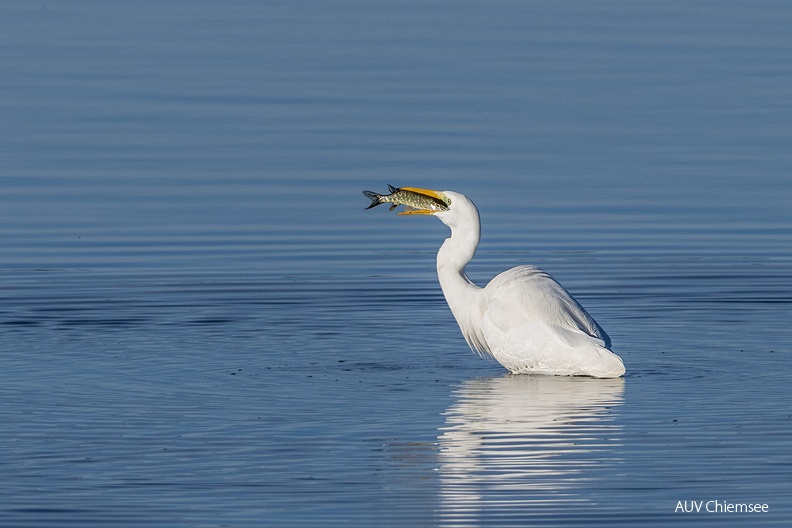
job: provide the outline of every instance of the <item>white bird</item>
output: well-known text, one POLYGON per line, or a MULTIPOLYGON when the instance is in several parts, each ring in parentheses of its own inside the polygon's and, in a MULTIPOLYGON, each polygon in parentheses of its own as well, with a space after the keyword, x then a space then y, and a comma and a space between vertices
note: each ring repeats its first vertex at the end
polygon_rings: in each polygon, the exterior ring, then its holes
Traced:
POLYGON ((372 206, 387 202, 409 206, 403 214, 417 214, 434 215, 451 229, 451 236, 444 241, 437 254, 437 273, 444 296, 469 346, 482 355, 491 356, 513 373, 614 378, 622 376, 626 372, 621 358, 610 350, 610 340, 605 332, 563 286, 541 269, 530 265, 517 266, 498 275, 483 288, 476 285, 466 276, 465 267, 473 257, 480 240, 480 220, 478 210, 471 200, 457 192, 410 188, 397 189, 389 186, 392 194, 385 196, 366 191, 366 195, 372 199, 372 206))

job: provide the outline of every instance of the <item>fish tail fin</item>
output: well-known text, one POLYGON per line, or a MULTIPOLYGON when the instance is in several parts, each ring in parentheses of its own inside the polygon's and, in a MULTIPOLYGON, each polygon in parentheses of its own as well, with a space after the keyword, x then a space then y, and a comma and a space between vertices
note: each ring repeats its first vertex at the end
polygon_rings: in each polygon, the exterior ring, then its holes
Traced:
POLYGON ((363 194, 367 197, 372 200, 372 203, 364 209, 370 209, 384 202, 380 199, 384 196, 371 191, 363 191, 363 194))

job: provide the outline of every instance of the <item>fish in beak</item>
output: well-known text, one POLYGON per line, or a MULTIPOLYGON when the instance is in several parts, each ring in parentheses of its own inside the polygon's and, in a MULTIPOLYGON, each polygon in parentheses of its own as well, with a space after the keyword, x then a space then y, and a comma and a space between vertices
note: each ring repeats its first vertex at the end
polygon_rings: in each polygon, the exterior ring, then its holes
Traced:
POLYGON ((411 187, 396 188, 388 184, 390 194, 386 195, 382 195, 371 191, 363 191, 364 195, 373 201, 366 209, 374 207, 383 203, 391 203, 390 211, 401 205, 407 206, 405 211, 398 213, 402 215, 412 215, 416 214, 429 215, 448 210, 450 203, 450 199, 441 192, 433 190, 411 187))

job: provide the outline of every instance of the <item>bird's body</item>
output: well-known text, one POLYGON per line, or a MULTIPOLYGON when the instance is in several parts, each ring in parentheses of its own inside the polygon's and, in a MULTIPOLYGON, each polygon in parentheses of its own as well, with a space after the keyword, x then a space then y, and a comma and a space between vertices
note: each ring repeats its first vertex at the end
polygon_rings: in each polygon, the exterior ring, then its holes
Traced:
POLYGON ((550 275, 533 266, 517 266, 498 275, 483 289, 468 279, 464 269, 474 255, 480 239, 480 223, 477 208, 465 195, 451 191, 442 192, 423 190, 430 196, 443 200, 449 205, 445 211, 411 210, 409 214, 433 214, 451 228, 451 235, 440 247, 437 257, 438 278, 447 302, 468 344, 481 354, 491 356, 512 372, 572 376, 577 375, 609 378, 622 376, 625 370, 621 359, 610 350, 610 339, 583 307, 550 275))
POLYGON ((484 288, 477 287, 472 293, 473 301, 467 308, 462 308, 453 296, 445 295, 469 345, 482 354, 491 356, 512 372, 557 375, 584 375, 598 377, 618 377, 625 372, 620 359, 609 350, 610 341, 607 335, 567 291, 547 273, 533 266, 518 266, 499 274, 484 288))

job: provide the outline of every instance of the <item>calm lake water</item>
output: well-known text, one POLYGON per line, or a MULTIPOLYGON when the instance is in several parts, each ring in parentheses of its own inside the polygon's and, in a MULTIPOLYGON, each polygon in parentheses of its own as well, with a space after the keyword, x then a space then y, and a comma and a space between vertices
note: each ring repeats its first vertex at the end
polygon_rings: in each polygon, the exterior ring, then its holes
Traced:
POLYGON ((792 36, 792 6, 787 2, 317 2, 3 2, 0 9, 0 525, 6 527, 113 526, 743 526, 785 525, 792 516, 792 36), (609 333, 628 370, 623 380, 514 376, 469 351, 442 297, 434 272, 434 254, 448 230, 435 218, 399 218, 382 208, 366 211, 362 189, 384 191, 386 183, 465 191, 481 208, 484 240, 468 272, 480 284, 508 267, 528 262, 545 268, 572 292, 609 333), (767 513, 705 512, 725 504, 768 504, 767 513))

